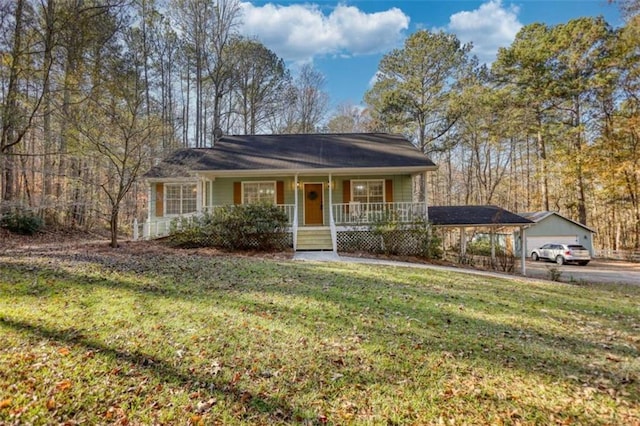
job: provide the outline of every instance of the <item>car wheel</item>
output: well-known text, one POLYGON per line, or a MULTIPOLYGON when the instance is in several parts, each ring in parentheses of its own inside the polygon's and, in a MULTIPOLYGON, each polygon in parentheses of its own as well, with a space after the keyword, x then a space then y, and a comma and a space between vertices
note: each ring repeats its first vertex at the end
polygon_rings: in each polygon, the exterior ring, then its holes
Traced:
POLYGON ((581 266, 585 266, 590 262, 588 261, 580 261, 579 264, 581 266))
POLYGON ((555 260, 558 265, 563 265, 565 263, 565 259, 561 256, 557 256, 555 260))
POLYGON ((531 257, 533 261, 538 261, 539 259, 539 258, 538 254, 534 252, 535 253, 532 253, 531 257))

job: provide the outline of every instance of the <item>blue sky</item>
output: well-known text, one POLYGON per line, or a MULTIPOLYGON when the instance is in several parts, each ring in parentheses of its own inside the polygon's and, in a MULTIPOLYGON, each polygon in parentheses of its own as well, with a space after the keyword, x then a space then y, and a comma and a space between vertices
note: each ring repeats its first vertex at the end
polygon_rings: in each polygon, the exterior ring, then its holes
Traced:
POLYGON ((583 16, 603 16, 614 28, 622 24, 617 7, 604 0, 523 0, 511 2, 504 0, 471 1, 461 0, 420 0, 391 2, 378 0, 324 1, 293 1, 275 0, 270 2, 264 1, 242 2, 243 20, 241 31, 244 35, 257 38, 286 61, 293 71, 301 64, 310 62, 326 76, 325 90, 330 94, 332 108, 341 103, 360 105, 365 91, 369 88, 382 55, 397 47, 401 47, 407 36, 420 29, 441 30, 456 34, 462 42, 473 42, 475 54, 485 63, 492 63, 498 47, 508 46, 522 26, 535 22, 543 22, 553 26, 583 16))

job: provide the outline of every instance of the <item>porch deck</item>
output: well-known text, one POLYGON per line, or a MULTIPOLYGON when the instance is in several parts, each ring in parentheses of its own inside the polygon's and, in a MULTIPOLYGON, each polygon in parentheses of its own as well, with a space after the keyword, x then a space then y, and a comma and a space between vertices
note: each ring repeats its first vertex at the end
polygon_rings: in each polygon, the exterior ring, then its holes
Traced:
MULTIPOLYGON (((424 202, 408 202, 369 203, 352 202, 348 203, 335 203, 331 205, 329 224, 331 228, 342 227, 369 226, 382 221, 392 221, 398 223, 411 223, 425 219, 427 215, 426 207, 424 202)), ((148 220, 141 224, 134 222, 133 229, 133 239, 137 240, 141 237, 145 239, 161 238, 169 235, 172 229, 179 229, 184 222, 188 223, 205 212, 212 212, 224 206, 205 206, 201 212, 196 212, 180 216, 174 216, 153 220, 148 220)), ((298 209, 295 204, 282 204, 278 206, 286 213, 288 220, 288 224, 293 232, 299 228, 296 218, 298 209)))

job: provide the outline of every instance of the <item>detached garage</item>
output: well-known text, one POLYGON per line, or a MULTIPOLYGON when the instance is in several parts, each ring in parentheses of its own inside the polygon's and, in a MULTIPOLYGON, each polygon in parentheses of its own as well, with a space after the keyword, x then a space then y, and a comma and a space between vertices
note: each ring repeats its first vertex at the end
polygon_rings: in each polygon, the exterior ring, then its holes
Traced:
MULTIPOLYGON (((556 212, 546 211, 541 212, 519 213, 519 215, 535 223, 525 230, 526 242, 526 256, 530 256, 532 251, 546 243, 551 243, 580 244, 587 248, 592 256, 594 255, 593 242, 593 235, 595 231, 588 227, 565 217, 556 212)), ((519 231, 514 231, 514 238, 516 251, 519 255, 521 247, 521 240, 519 231)))

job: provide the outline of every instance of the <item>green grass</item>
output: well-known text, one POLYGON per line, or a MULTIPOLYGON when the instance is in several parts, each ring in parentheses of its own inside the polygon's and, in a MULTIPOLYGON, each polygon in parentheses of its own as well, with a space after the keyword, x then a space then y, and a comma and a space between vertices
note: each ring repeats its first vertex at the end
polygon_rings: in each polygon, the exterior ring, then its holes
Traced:
POLYGON ((0 254, 0 423, 165 424, 634 424, 640 422, 640 287, 579 285, 500 279, 421 269, 341 263, 297 263, 292 261, 163 249, 149 243, 124 250, 34 250, 0 254))

